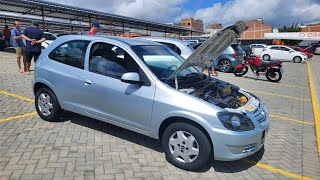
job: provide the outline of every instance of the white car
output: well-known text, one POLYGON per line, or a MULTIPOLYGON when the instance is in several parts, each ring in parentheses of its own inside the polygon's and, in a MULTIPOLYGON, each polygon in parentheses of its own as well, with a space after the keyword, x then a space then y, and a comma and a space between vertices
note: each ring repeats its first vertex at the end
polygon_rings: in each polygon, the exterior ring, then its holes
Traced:
POLYGON ((248 46, 251 48, 253 55, 261 57, 262 51, 264 48, 267 48, 267 45, 265 44, 252 44, 248 46))
POLYGON ((291 60, 296 63, 299 63, 308 59, 308 56, 303 53, 296 51, 293 49, 289 47, 280 45, 274 45, 270 46, 267 46, 267 48, 263 49, 261 57, 265 60, 269 61, 270 60, 287 60, 291 61, 291 60))
POLYGON ((192 54, 194 50, 193 49, 189 43, 178 39, 169 38, 165 37, 156 37, 147 36, 143 37, 136 37, 138 38, 160 43, 163 44, 167 46, 185 59, 186 59, 192 54))
POLYGON ((42 50, 47 48, 56 38, 57 40, 57 36, 56 36, 53 34, 48 32, 44 32, 44 36, 46 39, 46 41, 44 42, 42 42, 41 46, 42 50))

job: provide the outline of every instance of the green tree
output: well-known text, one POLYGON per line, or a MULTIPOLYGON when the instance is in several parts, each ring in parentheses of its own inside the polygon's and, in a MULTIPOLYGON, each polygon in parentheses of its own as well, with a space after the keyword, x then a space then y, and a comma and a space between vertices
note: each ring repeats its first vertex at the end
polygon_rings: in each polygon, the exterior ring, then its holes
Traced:
MULTIPOLYGON (((301 27, 298 26, 298 23, 295 24, 294 22, 292 25, 287 27, 288 26, 284 26, 280 28, 279 27, 279 32, 301 32, 301 27)), ((297 45, 302 41, 300 40, 295 40, 281 39, 281 41, 285 43, 287 45, 297 45)))

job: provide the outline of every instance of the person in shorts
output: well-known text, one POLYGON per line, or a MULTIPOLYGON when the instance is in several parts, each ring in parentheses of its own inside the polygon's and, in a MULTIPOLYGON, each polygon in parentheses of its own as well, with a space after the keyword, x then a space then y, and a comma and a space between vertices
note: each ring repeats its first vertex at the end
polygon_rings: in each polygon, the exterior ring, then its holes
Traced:
POLYGON ((14 24, 15 27, 11 30, 12 44, 16 52, 18 68, 18 70, 21 74, 22 73, 25 71, 26 71, 26 64, 24 52, 25 45, 21 36, 22 35, 21 28, 20 29, 21 23, 19 21, 15 21, 14 24), (23 69, 22 71, 21 64, 21 56, 23 56, 24 71, 23 69))
POLYGON ((40 30, 38 21, 33 21, 31 27, 27 27, 24 31, 22 35, 22 39, 23 37, 26 41, 25 52, 26 65, 26 69, 25 74, 30 74, 30 69, 32 57, 34 60, 34 62, 36 62, 41 53, 41 43, 45 41, 47 39, 45 39, 43 31, 40 30))

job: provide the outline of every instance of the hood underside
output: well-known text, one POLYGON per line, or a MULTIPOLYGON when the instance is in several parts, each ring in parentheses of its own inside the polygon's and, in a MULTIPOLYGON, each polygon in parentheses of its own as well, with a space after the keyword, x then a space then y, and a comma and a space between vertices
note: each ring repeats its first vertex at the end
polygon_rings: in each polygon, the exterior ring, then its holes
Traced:
POLYGON ((248 29, 244 21, 239 21, 233 25, 227 27, 218 32, 211 37, 207 40, 188 57, 181 66, 176 69, 169 79, 173 77, 182 70, 191 66, 198 66, 202 68, 202 71, 205 67, 209 67, 215 59, 219 57, 219 55, 233 43, 237 40, 244 31, 248 29))

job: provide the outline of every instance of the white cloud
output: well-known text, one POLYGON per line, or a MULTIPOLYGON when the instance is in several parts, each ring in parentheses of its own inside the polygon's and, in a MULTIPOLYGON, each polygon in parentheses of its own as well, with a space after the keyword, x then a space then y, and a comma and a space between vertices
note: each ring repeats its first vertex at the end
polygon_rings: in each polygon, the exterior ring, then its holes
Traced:
POLYGON ((228 24, 233 23, 238 20, 243 20, 247 21, 262 18, 266 21, 265 22, 273 25, 277 27, 278 25, 291 24, 294 22, 304 23, 320 21, 320 15, 319 13, 320 5, 319 1, 305 0, 262 0, 258 1, 254 0, 233 0, 224 4, 218 3, 213 4, 212 6, 207 8, 199 9, 194 14, 195 18, 199 18, 204 20, 204 24, 211 23, 217 23, 228 24))
POLYGON ((49 1, 101 11, 109 13, 127 16, 142 19, 166 23, 169 22, 180 22, 181 18, 186 17, 195 17, 203 20, 204 24, 211 23, 221 23, 225 25, 233 23, 238 20, 243 20, 247 21, 262 18, 264 19, 266 23, 271 24, 275 26, 292 24, 294 22, 301 22, 305 23, 314 22, 320 22, 320 13, 319 15, 320 4, 319 0, 250 0, 230 0, 225 3, 214 3, 209 7, 200 9, 193 11, 189 9, 184 9, 183 5, 188 2, 197 4, 198 3, 190 0, 47 0, 49 1))

